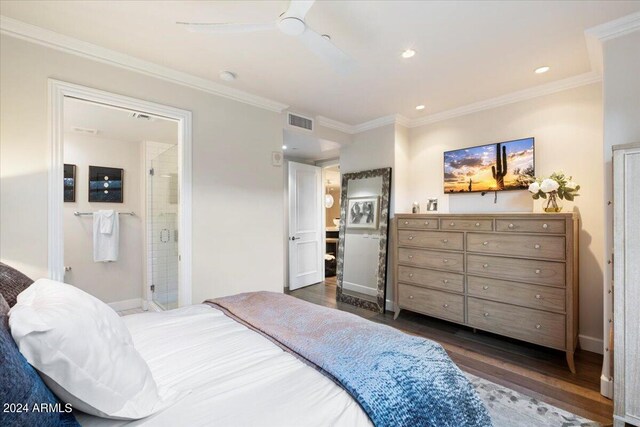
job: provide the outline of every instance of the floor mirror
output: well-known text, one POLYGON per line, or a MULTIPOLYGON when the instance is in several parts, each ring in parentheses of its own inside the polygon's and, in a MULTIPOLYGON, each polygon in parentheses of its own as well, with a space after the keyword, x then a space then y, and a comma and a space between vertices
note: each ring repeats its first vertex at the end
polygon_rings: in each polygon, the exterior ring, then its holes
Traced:
POLYGON ((383 313, 385 309, 390 192, 391 184, 391 168, 383 168, 343 174, 341 192, 341 210, 337 267, 337 301, 383 313))

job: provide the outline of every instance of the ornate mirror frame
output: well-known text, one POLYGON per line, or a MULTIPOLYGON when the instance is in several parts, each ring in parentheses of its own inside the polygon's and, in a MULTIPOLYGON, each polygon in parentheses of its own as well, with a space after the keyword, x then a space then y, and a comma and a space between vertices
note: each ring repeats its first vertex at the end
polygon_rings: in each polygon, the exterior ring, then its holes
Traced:
POLYGON ((388 243, 389 216, 391 181, 391 168, 381 168, 359 172, 343 174, 341 186, 341 209, 339 231, 339 239, 337 263, 337 290, 336 295, 337 301, 346 303, 382 313, 385 311, 388 243), (344 258, 348 203, 348 183, 353 180, 378 177, 382 177, 382 185, 380 198, 379 227, 380 236, 379 243, 377 286, 377 297, 375 302, 356 297, 343 292, 344 258))

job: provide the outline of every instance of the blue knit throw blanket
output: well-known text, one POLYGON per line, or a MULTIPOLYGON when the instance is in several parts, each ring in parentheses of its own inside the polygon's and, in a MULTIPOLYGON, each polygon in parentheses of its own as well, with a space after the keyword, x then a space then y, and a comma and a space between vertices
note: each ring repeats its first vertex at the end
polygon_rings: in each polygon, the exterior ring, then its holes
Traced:
POLYGON ((430 426, 436 427, 491 426, 490 417, 471 384, 439 344, 427 339, 409 335, 391 327, 375 323, 352 314, 312 304, 287 295, 268 292, 253 292, 205 301, 235 320, 260 333, 282 348, 314 367, 345 389, 361 406, 376 427, 407 427, 430 426))

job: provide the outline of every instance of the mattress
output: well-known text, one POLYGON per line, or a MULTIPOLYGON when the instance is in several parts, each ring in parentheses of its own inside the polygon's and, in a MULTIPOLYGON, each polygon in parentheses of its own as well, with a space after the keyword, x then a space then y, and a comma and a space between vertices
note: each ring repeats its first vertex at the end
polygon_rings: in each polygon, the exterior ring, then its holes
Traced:
POLYGON ((372 426, 369 418, 349 394, 331 380, 283 350, 264 337, 231 319, 218 310, 206 305, 195 305, 166 312, 134 314, 123 318, 132 335, 135 347, 148 364, 158 385, 191 392, 173 406, 144 419, 128 422, 103 419, 77 412, 76 417, 83 426, 129 425, 158 426, 284 426, 372 426))

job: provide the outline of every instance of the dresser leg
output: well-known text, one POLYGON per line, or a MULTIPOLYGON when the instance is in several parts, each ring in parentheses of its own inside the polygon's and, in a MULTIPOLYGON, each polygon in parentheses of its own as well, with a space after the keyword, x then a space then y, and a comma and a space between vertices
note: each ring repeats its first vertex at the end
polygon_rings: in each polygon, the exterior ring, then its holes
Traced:
POLYGON ((394 319, 395 321, 398 317, 400 313, 401 309, 397 308, 394 314, 393 320, 394 319))
POLYGON ((574 352, 572 351, 567 351, 566 354, 566 358, 570 371, 575 374, 576 372, 574 360, 574 352))

